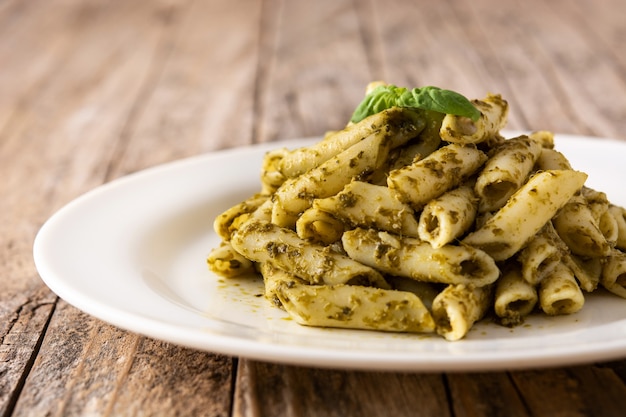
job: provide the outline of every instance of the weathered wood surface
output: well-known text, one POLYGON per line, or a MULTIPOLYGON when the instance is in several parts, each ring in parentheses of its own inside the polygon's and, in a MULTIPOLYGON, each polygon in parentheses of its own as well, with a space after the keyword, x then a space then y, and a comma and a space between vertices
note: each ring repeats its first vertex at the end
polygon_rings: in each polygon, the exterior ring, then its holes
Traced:
POLYGON ((60 416, 175 415, 246 416, 619 416, 626 408, 626 361, 554 369, 464 374, 379 373, 324 370, 270 364, 200 352, 137 336, 93 319, 58 299, 40 280, 32 260, 32 242, 39 227, 57 209, 84 192, 113 179, 161 163, 222 148, 320 134, 345 123, 368 81, 380 78, 401 85, 440 85, 477 98, 488 92, 500 92, 511 102, 510 128, 626 138, 626 7, 621 0, 572 0, 508 2, 498 0, 390 1, 180 0, 110 2, 103 0, 6 0, 0 3, 0 374, 0 416, 60 416))

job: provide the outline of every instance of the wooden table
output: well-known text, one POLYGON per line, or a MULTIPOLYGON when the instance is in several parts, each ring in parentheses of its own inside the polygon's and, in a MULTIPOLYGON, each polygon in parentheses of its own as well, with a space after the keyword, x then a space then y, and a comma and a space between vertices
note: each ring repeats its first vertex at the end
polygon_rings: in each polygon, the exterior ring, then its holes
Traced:
POLYGON ((129 333, 88 316, 55 296, 40 279, 33 262, 32 245, 37 231, 54 212, 84 192, 119 177, 166 162, 230 147, 315 135, 344 126, 369 81, 380 79, 404 86, 438 85, 477 99, 489 92, 500 93, 511 103, 509 127, 626 139, 626 6, 620 0, 529 0, 517 2, 496 0, 390 1, 170 0, 153 1, 56 0, 0 1, 0 390, 0 416, 115 416, 119 415, 220 416, 619 416, 626 410, 626 360, 558 368, 468 373, 396 373, 334 370, 288 366, 198 351, 129 333))

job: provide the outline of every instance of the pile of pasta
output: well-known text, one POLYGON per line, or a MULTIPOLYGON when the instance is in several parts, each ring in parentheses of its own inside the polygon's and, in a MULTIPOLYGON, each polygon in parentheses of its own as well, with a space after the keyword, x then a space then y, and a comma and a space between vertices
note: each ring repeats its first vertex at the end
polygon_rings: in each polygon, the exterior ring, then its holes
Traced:
POLYGON ((462 339, 476 322, 488 316, 509 327, 522 323, 526 315, 542 312, 548 315, 573 314, 583 308, 586 294, 602 288, 626 299, 626 210, 608 201, 605 194, 585 186, 587 175, 572 168, 566 157, 555 148, 553 134, 543 130, 506 139, 501 132, 507 121, 508 103, 499 95, 488 94, 484 99, 471 101, 482 114, 476 122, 464 117, 395 106, 329 133, 313 145, 292 150, 281 148, 267 153, 262 162, 260 191, 216 217, 213 227, 223 241, 206 259, 211 270, 224 277, 263 275, 265 296, 301 325, 438 334, 451 341, 462 339))

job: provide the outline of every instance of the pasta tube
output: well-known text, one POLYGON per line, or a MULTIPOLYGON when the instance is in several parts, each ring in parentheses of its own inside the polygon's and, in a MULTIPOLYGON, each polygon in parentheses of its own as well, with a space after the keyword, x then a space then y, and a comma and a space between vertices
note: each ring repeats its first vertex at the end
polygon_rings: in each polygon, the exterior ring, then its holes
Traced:
POLYGON ((520 252, 517 259, 520 263, 521 273, 524 279, 531 285, 537 285, 548 272, 550 272, 556 263, 561 261, 563 253, 567 249, 554 230, 551 222, 548 222, 528 243, 520 252))
POLYGON ((530 284, 522 275, 521 271, 516 265, 508 268, 496 282, 494 306, 495 313, 500 319, 501 323, 508 326, 512 326, 520 324, 527 315, 531 313, 538 301, 538 296, 535 286, 530 284))
POLYGON ((271 263, 265 262, 260 264, 259 265, 259 271, 263 279, 264 285, 264 297, 277 307, 283 307, 278 293, 281 286, 291 286, 297 283, 302 284, 307 282, 286 271, 275 267, 271 263))
POLYGON ((471 185, 465 185, 449 191, 427 203, 420 216, 418 226, 418 234, 420 239, 430 243, 433 248, 440 248, 456 239, 465 233, 473 223, 476 217, 478 205, 476 196, 471 185))
POLYGON ((412 139, 407 145, 392 149, 392 150, 386 163, 373 173, 370 182, 379 185, 386 185, 386 180, 389 172, 396 169, 403 167, 421 159, 429 155, 437 149, 441 143, 441 139, 439 135, 439 128, 444 115, 440 113, 432 111, 422 111, 425 122, 425 128, 421 131, 417 137, 412 139))
POLYGON ((418 225, 412 208, 396 199, 388 187, 375 185, 360 181, 353 181, 345 186, 343 190, 334 196, 323 199, 314 200, 313 208, 330 213, 352 227, 371 227, 407 236, 418 237, 418 225))
POLYGON ((477 286, 484 286, 492 283, 499 277, 499 271, 493 259, 481 251, 470 247, 448 245, 438 249, 432 248, 430 244, 411 237, 402 237, 385 232, 368 229, 357 228, 343 233, 342 242, 345 250, 352 259, 388 274, 408 277, 422 281, 452 284, 471 284, 477 286))
POLYGON ((425 127, 425 120, 419 113, 408 108, 393 107, 370 116, 355 124, 350 125, 340 131, 332 133, 323 140, 307 147, 303 147, 286 153, 282 156, 279 166, 280 171, 286 178, 294 178, 316 167, 339 154, 359 142, 364 138, 374 135, 384 135, 390 143, 390 148, 394 148, 404 144, 410 139, 417 136, 425 127))
POLYGON ((411 164, 424 158, 439 148, 440 140, 436 141, 412 143, 396 150, 398 155, 392 160, 388 171, 392 171, 411 164))
POLYGON ((604 258, 583 258, 569 253, 564 255, 562 259, 563 263, 571 269, 580 286, 584 291, 591 292, 595 290, 599 285, 603 267, 604 258))
POLYGON ((554 136, 553 132, 549 131, 541 130, 543 131, 536 131, 529 134, 529 138, 534 141, 540 144, 543 149, 554 149, 554 136))
POLYGON ((555 217, 553 220, 554 227, 561 238, 567 245, 573 254, 589 257, 595 257, 606 256, 610 253, 611 247, 606 238, 601 231, 594 217, 590 207, 586 201, 582 196, 578 195, 571 198, 568 202, 555 217))
POLYGON ((440 290, 437 284, 424 282, 405 277, 395 276, 386 277, 394 290, 411 292, 419 297, 429 311, 432 307, 432 303, 435 297, 439 294, 440 290))
POLYGON ((441 113, 433 111, 424 111, 425 127, 418 136, 417 140, 412 140, 408 145, 399 148, 399 156, 393 160, 390 170, 397 169, 410 164, 416 161, 424 158, 439 148, 441 142, 441 138, 439 134, 442 120, 445 115, 441 113))
POLYGON ((387 157, 390 142, 384 134, 378 132, 372 134, 329 160, 297 177, 286 181, 274 194, 275 209, 280 216, 274 213, 272 221, 283 226, 291 226, 291 222, 295 223, 295 217, 311 206, 314 199, 332 196, 342 190, 345 185, 355 178, 365 177, 383 164, 387 157))
POLYGON ((553 315, 572 314, 580 310, 584 304, 584 297, 571 269, 563 263, 559 263, 555 265, 555 269, 542 280, 539 286, 539 304, 543 312, 549 315, 553 315))
POLYGON ((609 211, 610 215, 615 219, 615 223, 617 228, 617 236, 615 246, 619 249, 626 250, 626 210, 619 206, 613 205, 609 205, 609 211))
POLYGON ((390 172, 387 180, 388 186, 397 196, 399 200, 411 205, 414 209, 419 210, 429 201, 441 195, 446 191, 456 187, 472 174, 484 163, 487 158, 485 154, 473 146, 466 146, 455 144, 450 144, 440 148, 425 158, 405 167, 390 172))
POLYGON ((299 237, 303 239, 328 245, 340 240, 345 228, 343 223, 328 212, 321 210, 315 205, 303 212, 296 222, 296 231, 299 237))
POLYGON ((572 166, 566 157, 560 152, 554 149, 544 148, 543 147, 541 152, 536 162, 536 170, 571 170, 572 166))
POLYGON ((209 254, 207 258, 207 264, 210 270, 219 275, 229 278, 251 273, 254 273, 254 263, 240 254, 233 248, 229 242, 224 242, 218 247, 213 249, 209 254))
POLYGON ((285 175, 280 170, 280 164, 283 157, 289 152, 285 147, 267 152, 263 157, 261 173, 260 177, 262 189, 262 193, 267 194, 272 194, 283 184, 286 179, 285 175))
POLYGON ((359 329, 397 332, 430 333, 434 332, 435 327, 433 318, 422 302, 414 293, 361 286, 337 285, 332 286, 322 285, 304 285, 295 283, 291 285, 282 285, 278 287, 276 292, 284 308, 299 324, 311 326, 359 329))
POLYGON ((231 243, 234 249, 250 260, 257 262, 268 262, 312 284, 354 284, 371 285, 383 288, 389 288, 388 282, 376 270, 346 256, 332 251, 327 247, 302 240, 293 230, 282 228, 272 223, 257 221, 253 221, 245 224, 232 236, 231 243))
POLYGON ((511 195, 525 182, 542 150, 540 143, 531 139, 527 136, 521 136, 506 141, 496 149, 494 154, 485 164, 476 181, 475 190, 480 199, 479 211, 484 212, 497 210, 503 206, 511 195))
POLYGON ((601 192, 585 186, 581 191, 581 195, 584 200, 588 205, 593 217, 597 221, 599 221, 602 215, 607 211, 609 207, 609 202, 606 193, 601 192))
POLYGON ((601 232, 604 236, 606 240, 610 247, 615 247, 617 243, 619 236, 619 227, 616 219, 608 210, 602 213, 598 221, 598 226, 601 232))
POLYGON ((517 252, 555 215, 557 211, 567 203, 573 195, 581 189, 587 177, 585 173, 569 170, 557 170, 555 171, 542 171, 532 176, 509 200, 506 205, 499 210, 480 228, 463 239, 463 243, 482 249, 498 261, 507 259, 517 252))
MULTIPOLYGON (((626 209, 611 204, 605 194, 584 186, 588 175, 574 170, 565 156, 555 149, 554 134, 542 130, 507 140, 499 131, 506 123, 508 103, 496 94, 471 103, 456 93, 435 88, 409 90, 392 86, 367 96, 343 131, 328 131, 323 139, 314 145, 292 150, 281 148, 263 155, 260 192, 220 214, 212 225, 223 242, 206 256, 208 267, 219 276, 232 277, 262 273, 265 297, 302 325, 390 331, 437 333, 450 341, 462 339, 491 307, 500 325, 517 326, 536 308, 550 315, 575 313, 584 306, 583 292, 592 292, 600 286, 626 299, 626 209), (387 108, 397 102, 400 107, 387 108)), ((372 83, 369 90, 382 83, 372 83)))
POLYGON ((626 254, 618 250, 613 250, 602 269, 601 282, 602 286, 612 293, 626 299, 626 254))
POLYGON ((619 228, 617 222, 617 220, 609 211, 610 204, 605 193, 597 191, 588 187, 583 187, 582 194, 590 209, 592 216, 596 223, 598 228, 606 240, 606 241, 610 247, 614 247, 619 236, 619 228))
POLYGON ((494 95, 490 94, 482 100, 473 100, 474 106, 481 112, 481 116, 477 122, 465 117, 452 115, 446 115, 443 120, 440 132, 441 138, 448 142, 464 144, 474 144, 486 141, 497 135, 501 129, 505 127, 507 121, 508 109, 508 103, 499 95, 494 95))
POLYGON ((433 300, 432 313, 436 328, 437 333, 449 341, 455 341, 465 337, 475 322, 483 318, 487 311, 490 305, 492 291, 491 286, 478 287, 474 287, 470 285, 461 284, 457 285, 449 285, 433 300))
POLYGON ((269 195, 261 194, 255 194, 244 201, 226 210, 216 217, 213 224, 213 228, 220 238, 224 240, 229 240, 231 235, 234 230, 234 223, 240 222, 246 219, 264 203, 269 200, 269 195))
POLYGON ((238 224, 236 228, 237 230, 244 222, 256 220, 270 221, 272 215, 273 203, 270 197, 265 202, 258 207, 255 211, 246 216, 239 219, 242 220, 237 222, 238 224))

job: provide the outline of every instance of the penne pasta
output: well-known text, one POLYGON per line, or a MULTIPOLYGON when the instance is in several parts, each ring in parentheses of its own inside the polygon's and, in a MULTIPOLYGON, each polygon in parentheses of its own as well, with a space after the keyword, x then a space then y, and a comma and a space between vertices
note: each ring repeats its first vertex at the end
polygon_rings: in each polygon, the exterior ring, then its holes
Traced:
POLYGON ((596 290, 600 282, 604 260, 604 258, 583 258, 568 253, 563 256, 562 261, 565 265, 571 269, 578 282, 578 284, 584 291, 589 292, 596 290))
POLYGON ((505 205, 486 221, 483 226, 463 239, 463 243, 482 249, 497 261, 505 260, 517 253, 570 199, 577 192, 581 189, 587 177, 585 173, 569 170, 558 170, 556 171, 543 171, 536 174, 514 194, 505 205))
POLYGON ((343 130, 332 133, 322 141, 310 146, 297 149, 283 154, 278 167, 281 174, 288 178, 294 178, 320 165, 356 144, 365 138, 372 136, 385 137, 391 150, 405 143, 410 139, 417 136, 425 127, 425 120, 421 115, 413 110, 405 108, 394 107, 368 117, 357 123, 348 126, 343 130))
POLYGON ((433 300, 432 313, 436 328, 437 333, 449 341, 456 341, 466 336, 473 324, 483 318, 491 304, 491 300, 492 290, 491 286, 476 287, 469 285, 460 284, 456 285, 449 285, 433 300))
POLYGON ((617 219, 609 212, 610 204, 605 193, 594 190, 588 187, 583 187, 582 194, 589 207, 592 216, 599 230, 606 240, 607 244, 611 247, 615 246, 619 237, 619 228, 617 219))
POLYGON ((410 292, 418 296, 427 309, 431 310, 434 298, 440 293, 439 284, 435 284, 421 281, 405 277, 395 276, 391 276, 387 279, 394 290, 410 292))
POLYGON ((220 238, 224 240, 229 240, 237 223, 247 220, 262 204, 269 200, 269 195, 261 194, 255 194, 244 201, 228 209, 216 217, 213 223, 213 228, 220 238))
POLYGON ((449 191, 438 197, 428 202, 423 209, 419 218, 418 229, 418 237, 423 240, 430 243, 433 248, 440 248, 452 242, 464 234, 474 222, 476 217, 478 206, 478 201, 471 185, 464 185, 449 191))
POLYGON ((561 242, 553 227, 551 222, 548 222, 527 244, 520 252, 517 259, 520 264, 520 268, 522 276, 530 285, 535 285, 539 284, 543 277, 555 267, 556 263, 561 262, 563 257, 567 251, 565 244, 561 242))
POLYGON ((418 224, 413 210, 407 205, 396 199, 388 187, 375 185, 360 181, 352 181, 344 187, 342 191, 331 197, 315 200, 313 204, 314 209, 329 213, 351 227, 368 227, 387 231, 406 236, 418 237, 418 224))
POLYGON ((235 277, 247 274, 253 274, 255 271, 253 262, 236 251, 229 242, 223 242, 220 246, 211 250, 207 258, 207 264, 210 270, 219 275, 229 278, 235 277))
POLYGON ((539 305, 544 313, 551 315, 573 314, 582 308, 585 300, 582 292, 576 281, 572 270, 566 265, 562 263, 558 263, 552 272, 545 277, 540 283, 538 292, 539 298, 539 305))
POLYGON ((437 136, 437 139, 426 141, 421 141, 417 143, 412 143, 404 147, 398 149, 396 157, 390 160, 390 165, 385 174, 388 175, 389 171, 395 170, 418 161, 426 157, 438 149, 441 141, 437 136))
POLYGON ((469 144, 475 144, 487 141, 498 135, 500 130, 506 126, 508 111, 508 103, 499 95, 494 95, 490 94, 482 100, 474 100, 473 103, 481 113, 479 120, 475 122, 466 117, 447 114, 443 119, 440 134, 442 139, 450 143, 469 144))
POLYGON ((602 268, 600 281, 603 287, 612 293, 626 299, 626 254, 618 250, 613 250, 606 261, 602 268))
POLYGON ((327 245, 331 244, 340 240, 345 228, 344 223, 326 211, 320 209, 315 205, 303 212, 297 220, 295 227, 297 235, 301 238, 313 242, 321 243, 327 245))
POLYGON ((259 271, 263 279, 264 287, 264 297, 270 301, 274 305, 278 307, 284 308, 280 299, 279 290, 283 286, 292 286, 296 284, 302 284, 307 282, 279 268, 274 267, 271 263, 264 262, 259 264, 259 271))
POLYGON ((292 274, 312 284, 352 284, 371 285, 383 288, 390 288, 383 276, 374 269, 344 255, 330 250, 325 246, 311 243, 297 236, 295 232, 268 222, 256 221, 251 221, 242 226, 232 237, 231 244, 236 251, 252 261, 262 263, 267 262, 292 274))
POLYGON ((589 205, 582 195, 576 195, 569 200, 553 220, 554 227, 561 238, 574 254, 587 257, 596 257, 609 255, 611 246, 600 229, 598 224, 589 205))
POLYGON ((425 126, 418 136, 404 146, 393 148, 385 165, 383 165, 372 174, 370 183, 378 185, 386 185, 386 180, 389 172, 425 158, 440 147, 441 141, 439 134, 439 130, 443 116, 436 116, 440 113, 429 111, 422 112, 425 122, 425 126))
POLYGON ((570 163, 564 155, 560 152, 555 149, 545 148, 545 147, 541 149, 541 152, 536 162, 535 168, 538 170, 571 170, 572 168, 570 163))
POLYGON ((388 186, 396 195, 399 200, 410 205, 417 210, 422 209, 425 204, 449 190, 458 186, 484 163, 487 158, 485 154, 473 146, 466 146, 455 144, 450 144, 442 147, 425 158, 403 168, 390 172, 387 180, 388 186))
POLYGON ((260 175, 261 191, 218 214, 212 226, 222 242, 205 258, 209 269, 222 277, 263 277, 264 297, 300 325, 412 333, 436 333, 450 342, 466 337, 474 324, 492 311, 496 324, 518 326, 533 312, 549 315, 574 314, 584 307, 586 297, 600 287, 626 299, 626 209, 611 203, 606 194, 586 186, 587 174, 574 170, 565 156, 555 148, 554 134, 543 130, 506 139, 500 131, 506 124, 509 104, 497 94, 471 102, 454 92, 433 87, 411 90, 376 82, 368 86, 368 94, 343 130, 330 131, 317 143, 296 149, 279 148, 264 155, 260 175))
POLYGON ((540 144, 541 148, 550 150, 554 149, 555 144, 554 141, 554 136, 553 132, 543 130, 541 131, 537 131, 533 132, 528 135, 530 139, 540 144))
POLYGON ((606 194, 585 186, 581 191, 581 196, 583 200, 588 206, 595 221, 599 222, 603 214, 608 210, 609 206, 609 202, 606 194))
POLYGON ((349 257, 385 273, 412 278, 420 281, 453 284, 470 284, 476 286, 483 286, 495 282, 499 275, 499 271, 493 259, 481 251, 471 247, 450 245, 435 249, 428 243, 415 238, 403 237, 384 232, 367 229, 359 228, 345 232, 342 238, 343 246, 349 257))
POLYGON ((608 211, 610 215, 614 218, 617 229, 617 235, 615 245, 617 249, 626 250, 626 211, 622 207, 610 204, 608 211))
POLYGON ((501 323, 508 326, 514 326, 522 323, 524 318, 532 312, 538 301, 538 295, 535 286, 531 284, 523 277, 520 269, 516 265, 507 269, 497 281, 495 289, 494 310, 501 323))
POLYGON ((283 158, 289 151, 285 148, 282 148, 270 151, 265 154, 262 162, 262 166, 260 178, 263 194, 272 194, 285 182, 286 178, 284 174, 280 170, 280 164, 283 158))
POLYGON ((302 212, 311 206, 315 198, 323 198, 332 196, 342 190, 344 186, 354 179, 364 179, 377 168, 383 164, 388 154, 390 143, 383 134, 374 133, 327 161, 298 177, 289 179, 278 189, 274 195, 275 211, 271 220, 282 226, 289 227, 295 225, 295 218, 302 212))
POLYGON ((432 333, 435 329, 434 321, 429 311, 415 294, 408 292, 360 286, 342 285, 327 286, 323 285, 305 285, 297 283, 289 285, 281 285, 275 290, 282 305, 299 324, 310 326, 416 333, 432 333))
POLYGON ((487 161, 476 179, 475 190, 480 202, 478 210, 482 212, 488 212, 496 210, 502 207, 513 193, 525 182, 542 150, 540 143, 526 136, 520 136, 506 141, 495 149, 495 153, 487 161))

